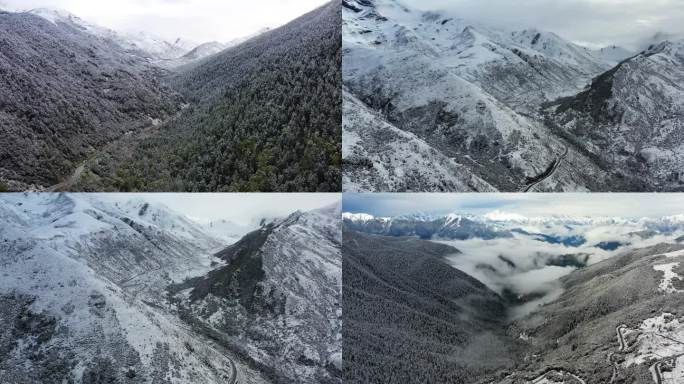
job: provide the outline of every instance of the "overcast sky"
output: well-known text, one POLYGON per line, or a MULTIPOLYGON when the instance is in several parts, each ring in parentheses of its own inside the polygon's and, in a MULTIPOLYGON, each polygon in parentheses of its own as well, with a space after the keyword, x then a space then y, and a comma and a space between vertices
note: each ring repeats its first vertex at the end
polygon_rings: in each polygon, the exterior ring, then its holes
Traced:
POLYGON ((684 1, 680 0, 402 0, 407 4, 425 10, 450 10, 457 13, 462 18, 486 23, 495 26, 515 29, 533 27, 554 32, 567 39, 587 46, 598 47, 616 44, 635 49, 646 39, 659 32, 681 35, 684 34, 684 1))
POLYGON ((204 222, 225 219, 241 225, 250 225, 254 219, 284 217, 298 210, 307 211, 328 206, 340 202, 341 198, 340 194, 299 194, 295 193, 277 194, 233 194, 225 193, 221 194, 177 193, 159 194, 149 193, 147 194, 103 194, 104 198, 120 201, 135 199, 141 199, 151 203, 161 203, 175 211, 198 221, 204 222))
POLYGON ((210 41, 228 42, 233 39, 249 35, 266 27, 280 26, 325 3, 328 0, 96 0, 0 0, 0 7, 11 10, 29 10, 35 8, 49 8, 66 10, 89 22, 123 32, 134 32, 145 31, 172 40, 181 37, 200 43, 210 41))
POLYGON ((416 213, 440 214, 455 213, 468 213, 478 215, 499 211, 533 217, 560 215, 580 217, 657 217, 684 214, 684 194, 573 194, 569 193, 559 194, 475 194, 345 194, 343 201, 343 210, 346 212, 371 214, 377 216, 393 216, 416 213))

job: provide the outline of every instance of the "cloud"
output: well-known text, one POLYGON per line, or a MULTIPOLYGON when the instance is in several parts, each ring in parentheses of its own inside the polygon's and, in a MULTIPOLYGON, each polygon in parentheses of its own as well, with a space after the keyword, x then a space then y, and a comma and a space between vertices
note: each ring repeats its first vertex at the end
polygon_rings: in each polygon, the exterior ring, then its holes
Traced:
POLYGON ((227 42, 233 39, 249 35, 265 27, 277 27, 325 3, 327 0, 262 0, 254 1, 220 0, 107 0, 100 1, 83 0, 3 0, 8 8, 14 10, 27 10, 41 7, 66 10, 90 22, 122 32, 135 33, 142 31, 158 35, 168 40, 172 40, 180 37, 197 42, 216 41, 227 42))
POLYGON ((684 2, 679 0, 494 0, 402 0, 407 4, 423 10, 448 10, 467 20, 477 21, 504 28, 520 29, 533 27, 554 32, 569 40, 593 46, 605 46, 614 44, 636 49, 646 40, 659 32, 664 32, 682 36, 684 32, 684 2))
POLYGON ((454 267, 472 276, 500 295, 506 289, 518 295, 538 295, 536 299, 512 310, 511 316, 515 318, 522 316, 534 310, 538 305, 555 300, 562 292, 561 278, 575 271, 577 267, 549 265, 548 261, 563 255, 577 255, 582 258, 587 255, 587 263, 591 265, 636 249, 663 243, 673 243, 682 233, 659 234, 648 239, 642 239, 633 232, 645 229, 636 223, 629 223, 622 225, 591 225, 570 227, 545 228, 538 231, 548 235, 580 235, 586 238, 587 242, 581 246, 573 247, 539 241, 528 235, 515 234, 513 238, 501 238, 489 240, 477 239, 446 241, 439 241, 459 249, 461 253, 448 257, 449 263, 454 267), (614 250, 606 250, 595 247, 601 241, 616 241, 624 245, 614 250))

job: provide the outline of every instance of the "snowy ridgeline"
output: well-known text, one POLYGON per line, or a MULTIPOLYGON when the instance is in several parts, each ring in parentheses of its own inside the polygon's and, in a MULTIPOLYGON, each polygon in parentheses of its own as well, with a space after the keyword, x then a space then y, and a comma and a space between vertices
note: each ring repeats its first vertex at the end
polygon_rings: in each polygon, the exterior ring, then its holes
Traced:
POLYGON ((47 8, 37 8, 27 12, 41 17, 55 24, 64 23, 75 27, 99 38, 111 40, 117 43, 121 48, 144 56, 156 64, 165 67, 172 68, 191 63, 216 54, 224 50, 242 43, 271 29, 265 28, 251 35, 241 38, 234 39, 225 43, 213 41, 200 44, 180 37, 172 41, 168 41, 163 38, 147 32, 129 33, 122 33, 90 23, 67 11, 47 8))
POLYGON ((538 191, 655 190, 679 188, 679 175, 670 171, 682 162, 679 148, 682 142, 675 129, 682 124, 682 42, 658 42, 642 53, 630 52, 618 46, 591 51, 551 33, 537 30, 506 31, 457 17, 447 12, 426 12, 408 7, 395 0, 361 1, 349 0, 343 11, 344 163, 345 191, 519 191, 533 188, 538 191))
MULTIPOLYGON (((213 228, 199 224, 163 206, 142 201, 118 201, 103 195, 33 194, 4 195, 0 200, 0 303, 0 318, 5 326, 0 334, 0 382, 11 382, 44 383, 48 379, 94 382, 98 379, 125 382, 203 383, 266 382, 277 376, 287 380, 298 366, 295 361, 285 370, 273 364, 273 345, 285 342, 276 338, 268 349, 253 341, 251 349, 237 349, 230 335, 221 335, 221 330, 198 325, 179 312, 179 303, 169 296, 169 286, 205 276, 230 265, 230 261, 219 258, 215 254, 240 238, 237 232, 227 234, 214 223, 213 228), (251 360, 262 363, 257 370, 251 360)), ((266 278, 277 284, 286 270, 277 275, 271 271, 281 262, 279 252, 272 252, 270 261, 262 263, 266 278)), ((333 249, 328 249, 327 257, 333 260, 320 265, 332 279, 341 274, 341 261, 335 266, 334 259, 341 256, 333 249)), ((310 319, 303 317, 299 323, 291 322, 280 328, 296 334, 299 326, 307 330, 310 319)), ((315 297, 307 296, 309 300, 335 301, 336 290, 331 288, 327 296, 315 297)), ((286 291, 283 295, 290 306, 300 302, 286 291)), ((317 253, 312 252, 306 266, 315 269, 317 253)), ((279 268, 297 268, 298 258, 279 268)), ((283 322, 275 316, 264 320, 264 324, 283 322)), ((318 342, 331 342, 330 350, 337 351, 334 338, 318 342)), ((332 226, 329 221, 324 223, 317 217, 318 226, 332 226)), ((307 235, 310 229, 303 223, 300 231, 307 235)), ((224 228, 242 228, 223 221, 224 228)), ((249 345, 254 334, 245 336, 244 343, 249 345)), ((336 334, 332 322, 325 331, 336 334)), ((311 241, 301 239, 303 243, 316 245, 311 241)), ((253 284, 260 286, 263 282, 256 280, 253 284)))

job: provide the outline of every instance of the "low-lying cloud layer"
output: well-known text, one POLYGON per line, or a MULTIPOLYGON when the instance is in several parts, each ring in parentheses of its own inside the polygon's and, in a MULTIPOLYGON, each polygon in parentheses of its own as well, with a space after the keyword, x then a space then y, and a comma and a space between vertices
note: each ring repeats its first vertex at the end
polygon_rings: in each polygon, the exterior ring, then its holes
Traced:
POLYGON ((520 226, 526 232, 562 237, 578 236, 585 240, 584 244, 577 246, 549 243, 541 240, 538 236, 518 233, 512 238, 499 238, 491 240, 476 239, 439 241, 459 249, 462 253, 449 257, 450 263, 456 268, 469 274, 500 294, 507 290, 517 295, 530 297, 531 301, 513 309, 511 316, 516 317, 522 316, 532 311, 539 305, 554 300, 563 292, 560 279, 582 266, 573 263, 591 265, 634 249, 647 247, 662 243, 674 243, 684 232, 644 235, 645 227, 637 222, 626 222, 618 224, 563 225, 559 223, 555 226, 550 227, 520 226), (614 243, 616 249, 602 249, 599 244, 614 243))
POLYGON ((597 48, 614 44, 635 50, 640 48, 658 32, 679 36, 684 35, 684 2, 679 0, 494 0, 403 0, 407 4, 425 10, 451 10, 464 19, 474 20, 500 27, 517 29, 533 27, 554 32, 567 39, 592 48, 597 48))

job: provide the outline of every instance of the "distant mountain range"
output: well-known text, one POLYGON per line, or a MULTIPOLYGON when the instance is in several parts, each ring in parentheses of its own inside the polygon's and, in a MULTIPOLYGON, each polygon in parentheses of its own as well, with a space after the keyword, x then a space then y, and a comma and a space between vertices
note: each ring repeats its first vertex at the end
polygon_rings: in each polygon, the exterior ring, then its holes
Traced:
POLYGON ((379 217, 362 213, 343 213, 343 221, 348 228, 365 233, 394 236, 410 236, 438 240, 454 240, 510 238, 517 234, 537 236, 542 235, 541 239, 573 238, 594 227, 621 228, 611 240, 618 241, 622 235, 637 236, 642 239, 652 237, 658 234, 673 234, 684 230, 684 215, 678 215, 655 218, 578 217, 551 216, 545 217, 528 217, 495 211, 485 215, 460 214, 456 213, 445 215, 419 214, 404 215, 393 217, 379 217))
POLYGON ((110 382, 133 383, 341 383, 341 269, 339 207, 335 206, 311 212, 298 212, 234 239, 231 244, 211 230, 162 205, 150 203, 143 199, 115 202, 101 195, 43 194, 6 194, 0 198, 0 318, 4 326, 0 333, 0 383, 110 382))
POLYGON ((676 383, 681 379, 683 319, 680 308, 684 301, 682 261, 684 257, 682 217, 651 219, 589 218, 526 218, 498 213, 486 217, 451 215, 445 216, 413 215, 380 219, 366 214, 344 214, 343 252, 345 365, 344 382, 358 383, 395 381, 405 383, 591 383, 676 383), (570 233, 584 242, 565 241, 570 233), (598 238, 620 240, 616 241, 596 242, 598 238))
POLYGON ((171 42, 146 34, 123 34, 91 24, 67 12, 39 9, 28 12, 0 12, 0 26, 2 47, 0 93, 0 190, 107 191, 340 191, 341 138, 339 133, 341 72, 340 4, 332 2, 276 30, 265 29, 251 36, 229 42, 190 43, 181 38, 171 42))
POLYGON ((597 51, 578 46, 552 33, 534 29, 506 31, 459 18, 455 14, 417 10, 396 0, 345 1, 343 14, 344 152, 344 190, 351 191, 651 191, 680 190, 678 150, 682 142, 676 133, 681 120, 681 41, 661 41, 638 53, 614 45, 597 51))
POLYGON ((227 48, 238 45, 246 41, 270 30, 270 28, 264 28, 255 33, 245 37, 237 38, 225 43, 215 42, 207 42, 200 44, 186 40, 180 37, 170 41, 146 32, 130 33, 123 34, 107 28, 92 24, 67 11, 44 8, 36 8, 27 12, 41 17, 55 24, 62 23, 74 26, 100 38, 113 40, 124 49, 141 55, 156 64, 171 68, 189 63, 217 53, 227 48))

